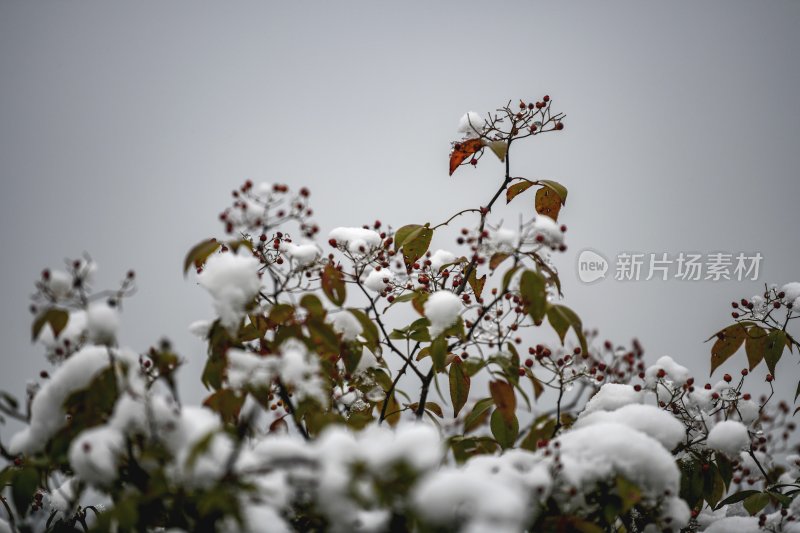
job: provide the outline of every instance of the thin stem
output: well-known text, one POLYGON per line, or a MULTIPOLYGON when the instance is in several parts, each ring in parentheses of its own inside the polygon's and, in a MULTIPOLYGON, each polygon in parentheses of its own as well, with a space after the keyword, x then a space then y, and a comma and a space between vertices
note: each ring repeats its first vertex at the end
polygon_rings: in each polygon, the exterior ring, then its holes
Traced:
POLYGON ((306 429, 297 418, 295 415, 296 411, 287 390, 282 382, 278 379, 279 394, 297 429, 306 441, 310 440, 310 437, 306 429))

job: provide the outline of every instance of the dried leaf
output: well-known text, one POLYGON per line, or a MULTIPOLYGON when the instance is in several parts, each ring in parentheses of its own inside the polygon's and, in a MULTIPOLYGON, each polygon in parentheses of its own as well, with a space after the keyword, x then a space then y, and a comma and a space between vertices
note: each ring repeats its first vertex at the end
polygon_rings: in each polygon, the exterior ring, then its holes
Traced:
POLYGON ((510 203, 515 197, 528 189, 536 183, 528 180, 524 180, 508 187, 506 191, 506 197, 507 203, 510 203))
POLYGON ((450 155, 450 159, 449 174, 452 175, 455 171, 467 158, 472 156, 483 148, 483 143, 481 139, 469 139, 455 144, 450 155))
POLYGON ((744 324, 736 323, 724 329, 717 334, 717 339, 711 350, 711 374, 738 350, 744 342, 747 336, 744 324))
POLYGON ((551 188, 545 186, 537 190, 535 200, 535 209, 538 214, 547 216, 556 221, 562 205, 562 201, 558 194, 554 192, 551 188))

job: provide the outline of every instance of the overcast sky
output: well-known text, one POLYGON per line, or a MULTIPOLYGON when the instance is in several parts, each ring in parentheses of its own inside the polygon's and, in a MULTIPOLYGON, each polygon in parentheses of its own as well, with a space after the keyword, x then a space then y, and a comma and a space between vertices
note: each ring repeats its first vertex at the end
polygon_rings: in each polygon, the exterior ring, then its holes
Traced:
MULTIPOLYGON (((205 352, 202 343, 186 332, 190 322, 213 315, 208 295, 180 273, 183 256, 193 243, 221 232, 215 215, 228 204, 230 190, 247 178, 309 187, 323 236, 336 225, 360 225, 378 218, 394 225, 441 221, 457 210, 486 203, 500 183, 502 166, 488 157, 475 169, 465 168, 448 178, 446 157, 460 117, 466 110, 489 111, 510 100, 553 97, 554 109, 568 114, 565 131, 520 143, 513 154, 513 175, 559 180, 571 190, 561 219, 568 225, 568 252, 558 257, 568 304, 605 338, 624 343, 638 336, 652 361, 665 353, 707 376, 710 347, 703 340, 729 322, 730 300, 762 291, 765 283, 799 280, 800 107, 798 103, 800 2, 736 2, 314 2, 35 2, 0 0, 0 243, 3 353, 0 387, 21 395, 26 380, 48 365, 30 340, 28 298, 41 269, 88 251, 100 265, 99 285, 113 285, 131 267, 138 273, 139 294, 126 303, 121 341, 139 352, 168 335, 189 363, 183 374, 184 396, 196 401, 203 397, 198 378, 205 352), (618 252, 761 252, 760 281, 604 281, 586 286, 576 278, 576 254, 589 247, 612 259, 618 252)), ((784 376, 797 377, 796 355, 780 363, 784 376)), ((496 216, 516 222, 518 210, 503 208, 496 216)), ((738 371, 745 356, 741 354, 724 369, 738 371)), ((433 246, 453 246, 443 235, 433 246)), ((789 378, 778 385, 795 390, 789 378)))

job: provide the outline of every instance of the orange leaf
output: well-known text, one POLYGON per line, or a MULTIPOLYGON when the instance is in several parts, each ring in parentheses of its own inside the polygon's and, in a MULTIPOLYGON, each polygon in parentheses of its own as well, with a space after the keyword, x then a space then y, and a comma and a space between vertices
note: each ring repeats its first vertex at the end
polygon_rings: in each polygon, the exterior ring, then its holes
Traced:
POLYGON ((507 421, 510 421, 514 418, 516 409, 516 399, 513 387, 504 381, 496 380, 489 383, 491 396, 498 410, 507 421))
POLYGON ((450 156, 450 161, 449 174, 452 175, 461 163, 462 163, 469 157, 470 157, 483 148, 483 144, 481 139, 469 139, 455 144, 450 156))
POLYGON ((558 215, 562 205, 562 199, 551 189, 545 186, 537 190, 535 198, 535 209, 539 214, 548 216, 554 220, 558 220, 558 215))

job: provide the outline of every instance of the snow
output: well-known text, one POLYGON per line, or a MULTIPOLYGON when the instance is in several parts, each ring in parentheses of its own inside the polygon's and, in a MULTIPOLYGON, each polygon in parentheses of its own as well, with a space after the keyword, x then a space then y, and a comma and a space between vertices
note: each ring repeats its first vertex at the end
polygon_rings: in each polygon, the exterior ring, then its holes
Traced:
POLYGON ((372 230, 363 228, 343 227, 338 227, 331 231, 329 235, 329 239, 335 239, 339 245, 344 246, 350 253, 362 255, 371 249, 379 247, 382 242, 380 234, 372 230))
POLYGON ((212 320, 198 320, 191 323, 188 328, 190 333, 202 339, 206 339, 209 333, 214 321, 212 320))
POLYGON ((723 453, 729 457, 735 457, 743 449, 749 446, 750 442, 750 438, 746 426, 739 422, 733 420, 721 421, 713 427, 709 433, 706 444, 710 448, 723 453))
POLYGON ((74 472, 82 481, 101 486, 110 486, 117 477, 118 471, 118 460, 124 451, 125 443, 124 437, 118 429, 106 426, 102 426, 82 431, 71 443, 68 456, 70 464, 74 472))
POLYGON ((666 373, 665 379, 669 380, 676 386, 682 386, 690 378, 690 371, 685 367, 676 363, 670 356, 663 356, 657 360, 655 364, 647 368, 645 372, 645 381, 648 388, 654 387, 658 379, 657 375, 661 369, 666 373))
POLYGON ((641 403, 643 396, 641 392, 636 392, 632 385, 607 383, 603 385, 587 403, 580 416, 585 416, 596 411, 612 411, 626 405, 641 403))
POLYGON ((387 269, 380 269, 382 270, 373 269, 366 277, 363 282, 366 287, 371 290, 378 293, 383 292, 394 278, 393 273, 387 269))
POLYGON ((464 525, 459 531, 491 531, 495 533, 522 531, 527 501, 519 491, 505 484, 501 477, 488 477, 479 472, 471 472, 465 469, 446 468, 434 473, 423 480, 414 492, 413 505, 422 520, 435 526, 448 526, 454 523, 464 525))
POLYGON ((361 511, 369 509, 376 512, 383 504, 377 499, 369 479, 391 479, 400 468, 417 476, 437 467, 443 456, 442 442, 437 431, 429 425, 416 423, 402 423, 394 430, 387 427, 372 426, 361 432, 355 433, 342 426, 328 426, 316 441, 310 444, 316 468, 313 481, 318 493, 316 498, 321 510, 332 523, 332 531, 353 531, 361 511), (360 473, 354 480, 353 469, 357 466, 360 473))
POLYGON ((98 301, 88 305, 87 316, 87 325, 89 337, 91 341, 97 344, 105 344, 112 345, 116 343, 117 332, 120 325, 120 320, 118 308, 105 301, 98 301))
POLYGON ((228 363, 227 372, 227 380, 230 387, 239 390, 247 386, 260 387, 269 386, 279 372, 280 359, 276 356, 263 357, 240 349, 230 348, 227 352, 228 363))
POLYGON ((32 454, 43 450, 50 438, 66 424, 66 414, 61 406, 72 393, 86 388, 98 374, 109 366, 109 348, 89 345, 71 356, 52 374, 51 379, 46 382, 32 400, 30 425, 13 436, 8 449, 13 454, 25 453, 32 454))
POLYGON ((343 311, 333 315, 331 322, 334 330, 342 335, 345 341, 351 341, 356 339, 363 329, 361 323, 349 311, 343 311))
POLYGON ((621 424, 646 434, 660 442, 666 449, 672 450, 685 438, 685 426, 671 414, 664 410, 651 405, 629 404, 610 412, 602 411, 596 411, 580 417, 573 427, 577 428, 589 426, 594 424, 611 422, 621 424))
POLYGON ((246 312, 259 290, 261 285, 258 272, 260 266, 258 260, 252 256, 235 254, 230 252, 212 255, 206 263, 205 268, 198 277, 199 282, 211 295, 214 300, 215 309, 219 316, 222 325, 230 331, 235 332, 246 312))
POLYGON ((287 243, 285 242, 281 244, 281 250, 294 260, 299 266, 304 267, 309 266, 315 263, 322 253, 318 246, 314 244, 306 244, 296 245, 292 243, 287 243))
POLYGON ((758 519, 755 517, 727 517, 716 521, 710 526, 704 530, 704 533, 759 533, 763 530, 758 526, 758 519))
POLYGON ((480 133, 485 129, 485 119, 478 113, 474 111, 469 111, 461 117, 459 122, 458 131, 465 134, 465 138, 474 138, 479 137, 480 133))
POLYGON ((786 304, 792 304, 793 308, 800 309, 800 282, 792 282, 786 284, 782 286, 779 292, 783 292, 786 294, 782 301, 786 304))
POLYGON ((603 422, 567 431, 556 439, 559 446, 564 479, 574 487, 585 494, 590 493, 598 483, 606 483, 620 475, 637 486, 645 498, 656 500, 667 495, 661 509, 662 517, 670 518, 670 527, 683 528, 689 520, 689 507, 676 496, 679 492, 680 474, 674 458, 661 444, 650 436, 619 423, 603 422))
POLYGON ((45 285, 52 295, 57 299, 64 299, 69 297, 72 291, 73 285, 73 280, 72 275, 64 271, 58 270, 54 270, 50 272, 49 278, 45 283, 45 285))
POLYGON ((366 371, 371 368, 378 368, 381 366, 379 361, 375 354, 363 347, 361 357, 357 366, 355 370, 354 369, 354 374, 358 374, 366 371))
POLYGON ((280 366, 279 371, 282 382, 293 390, 294 395, 298 401, 308 398, 314 400, 327 407, 328 399, 324 380, 320 374, 318 357, 314 354, 309 353, 304 345, 298 341, 290 340, 283 343, 281 350, 280 366))
POLYGON ((436 337, 456 322, 462 309, 462 304, 460 299, 454 293, 444 290, 433 292, 425 303, 424 308, 425 315, 431 323, 430 330, 431 337, 436 337))
POLYGON ((489 234, 492 241, 500 250, 513 251, 517 246, 519 237, 516 231, 505 228, 498 228, 489 234))
POLYGON ((736 408, 733 413, 733 416, 743 423, 744 425, 749 426, 759 419, 759 406, 754 401, 750 400, 739 399, 737 403, 736 408))
POLYGON ((451 252, 442 249, 438 249, 432 253, 430 259, 431 263, 430 267, 433 272, 438 273, 444 265, 453 263, 457 260, 457 256, 451 252))
POLYGON ((235 532, 252 533, 290 533, 293 531, 278 512, 273 508, 267 505, 243 505, 245 527, 243 531, 234 520, 231 520, 229 531, 235 532))
POLYGON ((221 432, 221 422, 216 413, 203 407, 187 406, 182 409, 171 431, 163 431, 160 436, 175 459, 168 469, 173 478, 191 487, 209 487, 224 475, 228 459, 233 451, 233 444, 229 436, 221 432), (205 445, 200 448, 201 443, 205 445))
POLYGON ((74 478, 67 478, 64 482, 53 490, 50 494, 49 504, 52 511, 56 512, 58 516, 65 517, 74 511, 76 491, 78 481, 74 478))
POLYGON ((43 328, 40 335, 39 340, 47 351, 47 358, 53 362, 57 362, 63 359, 65 355, 57 356, 55 352, 57 349, 61 349, 63 353, 69 352, 68 347, 75 348, 79 346, 82 339, 86 336, 87 330, 87 312, 82 310, 69 311, 69 317, 66 326, 56 339, 48 323, 43 328))
POLYGON ((328 399, 323 378, 320 374, 317 358, 308 353, 304 345, 296 341, 288 340, 281 346, 280 355, 262 356, 236 348, 229 349, 227 353, 228 360, 227 379, 229 386, 234 389, 240 390, 248 386, 259 387, 270 386, 276 378, 280 378, 281 382, 291 390, 299 402, 308 397, 326 406, 328 399))
POLYGON ((552 247, 556 247, 562 244, 564 240, 564 234, 561 230, 561 226, 550 217, 543 215, 539 215, 534 219, 532 228, 533 232, 533 237, 541 236, 546 244, 552 247))

